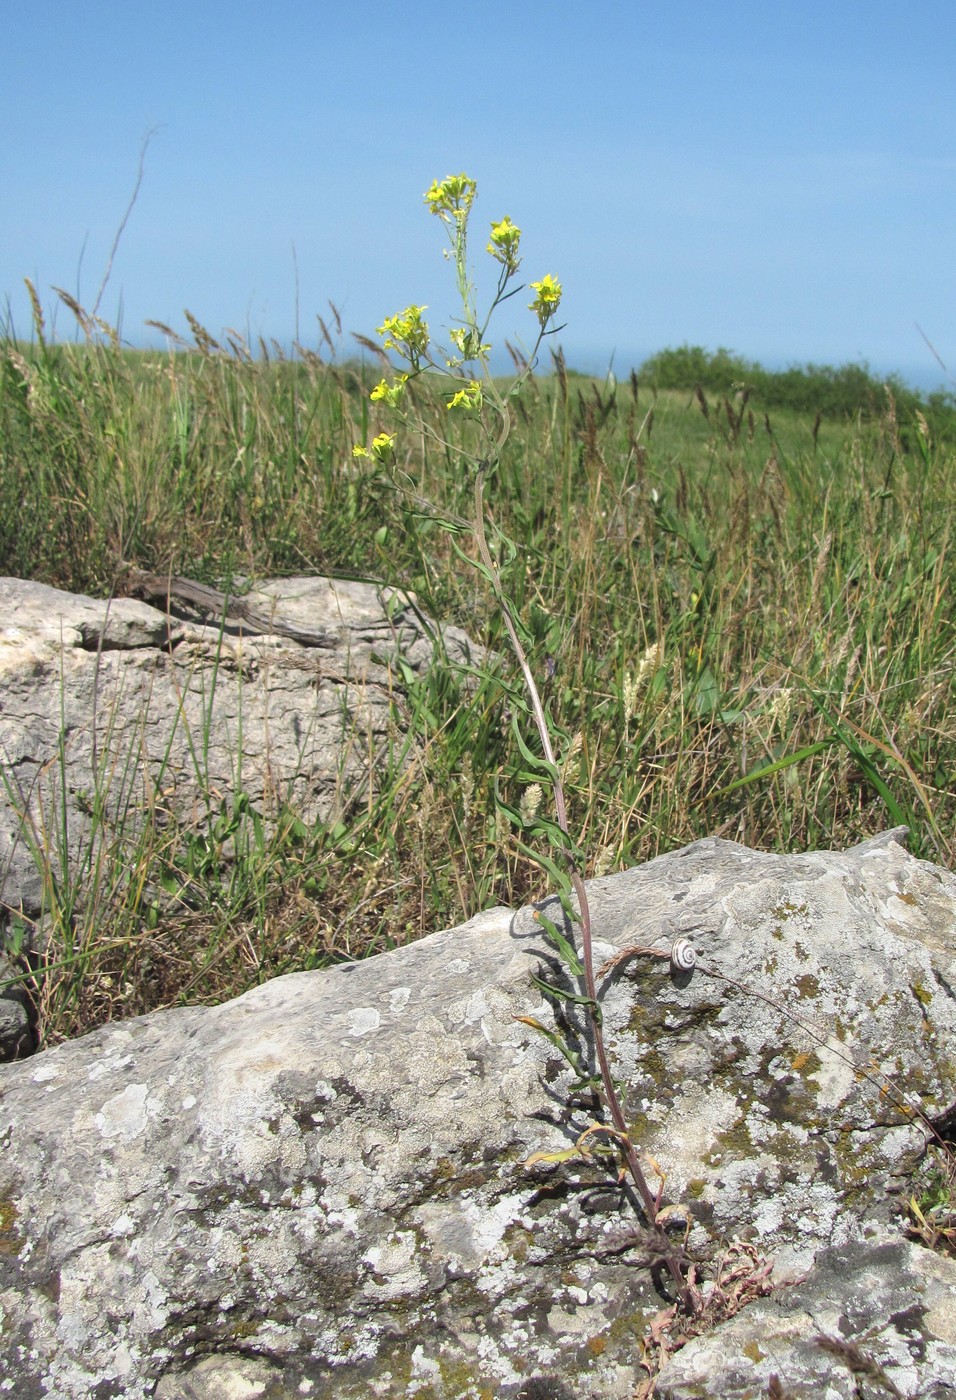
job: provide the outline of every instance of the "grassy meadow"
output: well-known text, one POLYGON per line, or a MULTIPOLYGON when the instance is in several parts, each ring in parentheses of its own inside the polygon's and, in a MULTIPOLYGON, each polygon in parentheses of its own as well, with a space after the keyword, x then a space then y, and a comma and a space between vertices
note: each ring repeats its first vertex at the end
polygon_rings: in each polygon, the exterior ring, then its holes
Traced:
MULTIPOLYGON (((917 855, 951 865, 956 849, 956 635, 952 597, 956 411, 948 398, 925 401, 861 375, 796 374, 791 387, 753 366, 674 351, 620 384, 577 376, 556 359, 513 400, 514 428, 486 500, 500 528, 520 546, 504 570, 562 747, 571 823, 593 874, 617 870, 714 833, 768 851, 844 846, 904 822, 917 855)), ((128 351, 74 307, 87 336, 82 344, 53 343, 38 324, 32 343, 0 342, 0 572, 108 597, 129 563, 227 587, 232 580, 316 573, 371 579, 413 591, 426 614, 460 624, 497 654, 509 649, 482 573, 463 568, 439 517, 468 518, 473 484, 450 445, 406 433, 393 466, 352 459, 352 448, 390 424, 367 394, 382 366, 341 360, 341 326, 323 324, 322 355, 213 336, 193 321, 190 343, 171 338, 169 353, 128 351)), ((460 921, 495 903, 519 904, 546 892, 547 878, 523 853, 494 795, 517 807, 526 793, 525 764, 507 722, 508 667, 477 688, 447 670, 409 686, 401 706, 420 739, 413 764, 379 774, 374 790, 331 827, 309 828, 291 814, 274 829, 239 802, 205 830, 146 832, 134 857, 142 879, 113 880, 107 864, 74 875, 80 896, 49 880, 48 953, 21 965, 45 1045, 111 1018, 187 1001, 221 1000, 273 975, 375 953, 460 921), (175 892, 159 918, 152 888, 175 892)), ((409 387, 417 412, 444 437, 470 429, 446 413, 444 395, 424 377, 409 387)), ((9 910, 8 937, 26 932, 9 910)))

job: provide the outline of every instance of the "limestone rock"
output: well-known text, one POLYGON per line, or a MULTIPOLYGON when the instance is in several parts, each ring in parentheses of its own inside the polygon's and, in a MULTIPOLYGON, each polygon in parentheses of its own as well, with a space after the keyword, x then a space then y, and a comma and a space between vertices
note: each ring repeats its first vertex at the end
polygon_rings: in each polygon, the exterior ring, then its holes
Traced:
MULTIPOLYGON (((16 579, 0 579, 0 907, 36 918, 43 904, 44 866, 63 884, 74 882, 81 898, 97 864, 133 849, 143 823, 179 822, 203 830, 241 793, 267 818, 287 804, 303 821, 330 820, 366 782, 396 737, 395 706, 411 677, 438 665, 475 659, 468 637, 457 627, 436 628, 404 594, 362 583, 311 577, 266 582, 247 596, 259 611, 317 631, 329 644, 314 648, 278 635, 255 635, 243 624, 181 620, 133 598, 99 600, 16 579)), ((10 1006, 10 1042, 19 1035, 16 1007, 10 1006)))
MULTIPOLYGON (((423 1400, 625 1400, 639 1379, 640 1339, 662 1304, 627 1197, 597 1158, 527 1167, 529 1154, 568 1149, 593 1119, 571 1104, 567 1061, 519 1015, 554 1027, 568 1003, 542 995, 531 975, 561 975, 534 911, 498 909, 394 952, 333 970, 284 976, 218 1008, 177 1009, 118 1024, 0 1070, 0 1318, 6 1371, 18 1396, 307 1396, 320 1400, 418 1396, 423 1400)), ((805 1275, 823 1250, 846 1281, 846 1305, 867 1292, 868 1250, 898 1233, 898 1195, 926 1138, 919 1114, 942 1115, 956 1099, 956 879, 908 856, 893 833, 846 852, 780 857, 711 839, 590 886, 599 959, 689 936, 701 959, 692 975, 672 975, 667 961, 629 953, 601 979, 607 1039, 638 1144, 665 1172, 667 1198, 691 1206, 690 1250, 706 1258, 735 1236, 775 1261, 781 1281, 805 1275)), ((924 1269, 932 1336, 950 1346, 948 1274, 924 1269)), ((906 1376, 926 1386, 947 1350, 913 1347, 906 1376)), ((697 1394, 691 1346, 673 1359, 675 1400, 697 1394)), ((840 1328, 840 1314, 811 1310, 815 1326, 840 1328)))
POLYGON ((11 960, 0 956, 0 1029, 0 1062, 14 1059, 32 1052, 36 1044, 30 1020, 30 1011, 28 998, 16 980, 16 969, 11 960), (10 979, 10 985, 3 987, 4 979, 10 979))
POLYGON ((168 1373, 159 1383, 155 1392, 155 1400, 288 1400, 293 1394, 296 1400, 309 1392, 299 1389, 291 1393, 286 1387, 280 1369, 258 1358, 234 1356, 208 1356, 184 1373, 168 1373))
MULTIPOLYGON (((942 1114, 956 1099, 956 1064, 947 1048, 956 1032, 952 971, 956 943, 955 876, 905 853, 901 830, 865 842, 850 852, 785 856, 750 852, 723 840, 698 842, 666 858, 667 879, 647 885, 658 861, 598 885, 600 931, 609 951, 689 935, 698 955, 698 968, 677 999, 659 996, 660 972, 644 957, 619 966, 604 991, 603 1012, 629 1092, 629 1116, 642 1147, 667 1168, 669 1194, 692 1201, 697 1237, 772 1239, 782 1267, 800 1273, 820 1243, 839 1243, 855 1235, 854 1220, 890 1218, 896 1174, 920 1137, 912 1116, 942 1114)), ((525 909, 515 920, 519 935, 533 928, 533 912, 525 909)), ((556 900, 541 906, 553 922, 566 925, 556 900)))
POLYGON ((749 1306, 730 1322, 688 1344, 669 1361, 658 1383, 655 1400, 747 1400, 751 1397, 772 1395, 771 1378, 776 1375, 781 1395, 794 1400, 857 1400, 861 1396, 898 1396, 922 1398, 956 1396, 956 1262, 911 1243, 898 1240, 877 1244, 857 1243, 823 1251, 807 1278, 749 1306))

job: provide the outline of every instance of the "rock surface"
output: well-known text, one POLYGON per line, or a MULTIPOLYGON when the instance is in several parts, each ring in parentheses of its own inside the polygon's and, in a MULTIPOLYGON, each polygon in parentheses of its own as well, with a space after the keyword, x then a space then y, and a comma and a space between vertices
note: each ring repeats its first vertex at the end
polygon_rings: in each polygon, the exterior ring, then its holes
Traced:
MULTIPOLYGON (((531 975, 561 975, 533 910, 499 910, 364 963, 277 979, 221 1007, 174 1010, 114 1025, 0 1071, 0 1318, 6 1373, 17 1396, 100 1397, 419 1397, 423 1400, 625 1400, 640 1380, 640 1342, 662 1305, 628 1201, 598 1160, 526 1166, 529 1154, 566 1150, 592 1120, 569 1104, 569 1067, 551 1043, 515 1017, 554 1025, 566 1002, 542 996, 531 975)), ((845 1362, 812 1344, 811 1328, 870 1348, 904 1396, 947 1394, 956 1356, 951 1266, 900 1240, 898 1196, 926 1140, 922 1117, 943 1115, 956 1098, 956 878, 907 854, 893 832, 847 852, 774 857, 713 839, 590 885, 599 959, 689 936, 700 958, 692 975, 639 952, 618 960, 601 981, 607 1039, 637 1142, 665 1172, 667 1198, 691 1208, 690 1251, 711 1258, 735 1238, 774 1261, 779 1281, 802 1279, 672 1357, 658 1384, 669 1400, 767 1395, 771 1373, 795 1396, 852 1396, 845 1362)))
POLYGON ((776 1376, 782 1395, 798 1400, 859 1400, 860 1396, 901 1396, 939 1397, 956 1395, 956 1262, 908 1242, 894 1241, 877 1245, 858 1243, 823 1251, 806 1280, 753 1303, 730 1322, 687 1345, 671 1359, 658 1383, 655 1400, 742 1400, 771 1394, 771 1377, 776 1376))
POLYGON ((181 621, 136 599, 97 600, 16 579, 0 579, 0 755, 5 781, 0 793, 0 898, 37 913, 42 892, 30 841, 51 840, 66 805, 72 855, 90 830, 89 810, 94 797, 128 836, 137 809, 159 805, 182 818, 200 817, 224 795, 243 791, 267 812, 286 802, 306 821, 329 818, 349 788, 366 779, 369 765, 389 742, 391 696, 401 687, 400 666, 419 674, 434 663, 441 643, 453 661, 472 660, 474 650, 460 628, 435 629, 402 594, 368 584, 319 578, 267 581, 248 595, 261 609, 328 635, 335 645, 315 649, 276 635, 252 635, 240 625, 181 621))
MULTIPOLYGON (((0 583, 0 905, 35 920, 43 903, 44 865, 83 888, 85 870, 115 851, 130 851, 144 820, 183 823, 202 831, 241 792, 267 819, 287 803, 303 821, 330 820, 366 783, 391 746, 399 742, 394 710, 409 675, 421 675, 433 665, 475 659, 468 637, 457 627, 436 628, 401 593, 362 583, 305 577, 265 582, 245 598, 261 612, 322 634, 328 645, 308 646, 279 635, 253 635, 245 624, 181 620, 134 598, 99 600, 8 577, 0 583)), ((0 1058, 11 1058, 27 1029, 25 1009, 14 995, 0 998, 0 1058)))

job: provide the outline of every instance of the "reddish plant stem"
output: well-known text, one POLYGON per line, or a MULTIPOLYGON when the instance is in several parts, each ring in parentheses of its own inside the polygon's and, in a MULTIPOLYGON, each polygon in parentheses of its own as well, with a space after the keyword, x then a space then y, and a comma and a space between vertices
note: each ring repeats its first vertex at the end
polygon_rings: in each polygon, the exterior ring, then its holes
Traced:
MULTIPOLYGON (((593 943, 589 904, 584 881, 578 868, 572 865, 569 878, 578 904, 585 989, 589 1004, 587 1011, 602 1083, 602 1094, 623 1152, 628 1171, 642 1203, 646 1218, 653 1229, 657 1229, 658 1201, 651 1191, 630 1137, 622 1105, 614 1083, 605 1047, 597 1000, 593 958, 593 943)), ((491 580, 515 656, 520 668, 547 763, 552 773, 556 818, 559 827, 571 844, 564 791, 552 743, 547 719, 534 676, 531 670, 487 543, 484 521, 484 487, 486 464, 481 463, 477 472, 474 491, 474 531, 482 563, 491 580)), ((692 1296, 680 1264, 664 1233, 660 1230, 662 1253, 686 1311, 692 1311, 692 1296)), ((507 420, 502 433, 507 435, 507 420)))

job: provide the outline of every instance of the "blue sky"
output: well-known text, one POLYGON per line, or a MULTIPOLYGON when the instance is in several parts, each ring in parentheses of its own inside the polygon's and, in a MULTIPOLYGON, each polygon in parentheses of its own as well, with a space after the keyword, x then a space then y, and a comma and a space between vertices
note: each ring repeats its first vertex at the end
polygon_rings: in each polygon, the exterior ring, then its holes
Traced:
MULTIPOLYGON (((145 343, 147 317, 185 331, 184 307, 217 335, 225 328, 318 347, 317 317, 334 301, 347 329, 367 333, 410 302, 428 303, 430 322, 447 324, 455 309, 439 226, 420 198, 433 178, 464 170, 479 181, 473 250, 482 271, 488 223, 507 213, 524 231, 522 272, 530 281, 549 271, 565 285, 562 343, 573 367, 624 372, 654 350, 685 343, 725 347, 768 364, 865 360, 930 388, 944 379, 916 324, 956 374, 956 10, 951 0, 734 0, 667 0, 433 3, 211 0, 34 0, 5 8, 3 30, 0 285, 17 333, 30 333, 23 278, 33 279, 60 335, 73 335, 73 319, 50 289, 60 285, 92 308, 135 180, 141 143, 152 130, 141 188, 118 249, 99 310, 134 344, 145 343)), ((499 342, 533 335, 524 295, 508 305, 494 327, 499 342)))

